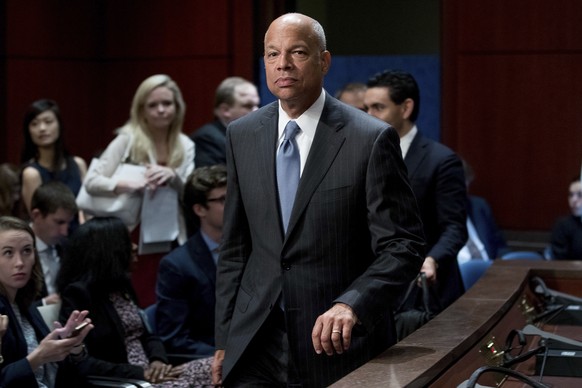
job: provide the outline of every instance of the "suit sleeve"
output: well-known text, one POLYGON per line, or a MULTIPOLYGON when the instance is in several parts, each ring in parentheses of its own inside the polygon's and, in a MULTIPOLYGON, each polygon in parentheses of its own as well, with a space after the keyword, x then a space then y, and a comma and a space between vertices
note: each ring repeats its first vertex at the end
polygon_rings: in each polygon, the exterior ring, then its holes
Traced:
POLYGON ((572 259, 569 254, 570 248, 570 238, 571 232, 568 226, 568 217, 562 217, 555 223, 552 229, 551 238, 551 250, 553 259, 572 259))
POLYGON ((459 251, 464 245, 468 239, 468 235, 466 227, 466 218, 467 200, 465 179, 461 161, 454 153, 450 153, 439 166, 436 175, 435 200, 436 208, 437 224, 440 231, 438 240, 430 250, 427 255, 432 257, 438 262, 444 259, 455 260, 459 251))
POLYGON ((251 249, 251 243, 248 219, 242 201, 238 179, 238 175, 232 150, 230 131, 227 131, 226 142, 227 166, 227 196, 224 215, 223 240, 217 270, 216 297, 215 322, 215 341, 216 349, 225 349, 227 337, 238 291, 242 277, 251 249))
POLYGON ((123 161, 123 157, 131 140, 130 135, 125 133, 119 133, 111 142, 99 158, 96 166, 92 173, 85 176, 84 184, 87 192, 93 195, 106 194, 112 194, 117 184, 116 180, 112 178, 117 168, 123 161))
POLYGON ((496 223, 492 208, 485 199, 477 197, 471 196, 470 195, 469 200, 472 204, 473 212, 481 219, 475 220, 472 219, 479 235, 480 231, 477 225, 482 223, 482 228, 484 228, 486 234, 483 242, 487 244, 490 252, 490 259, 495 259, 502 256, 506 253, 510 252, 502 232, 496 223))
POLYGON ((418 273, 422 265, 424 254, 424 237, 419 213, 414 195, 408 181, 406 170, 400 152, 398 138, 395 131, 390 129, 382 132, 375 142, 370 156, 366 180, 366 197, 368 216, 368 221, 372 247, 376 258, 362 275, 358 277, 342 295, 334 301, 346 303, 352 307, 363 325, 368 331, 372 330, 376 322, 388 313, 387 300, 392 300, 418 273))
POLYGON ((223 140, 216 137, 202 128, 198 133, 195 134, 192 138, 196 145, 196 155, 195 157, 196 167, 209 166, 217 164, 224 164, 225 162, 224 148, 223 140))
POLYGON ((191 139, 185 135, 180 134, 179 139, 179 146, 183 148, 184 153, 182 163, 175 170, 176 175, 170 183, 171 187, 175 189, 178 193, 182 192, 184 183, 185 183, 188 177, 192 172, 195 166, 194 162, 195 156, 195 146, 191 139))
POLYGON ((0 366, 0 387, 15 388, 34 386, 37 384, 35 376, 30 364, 26 358, 23 358, 19 360, 5 365, 0 366))
POLYGON ((157 288, 157 297, 156 326, 159 334, 171 353, 198 354, 212 354, 214 351, 214 347, 202 341, 193 339, 190 335, 190 329, 188 326, 188 317, 190 313, 188 300, 185 293, 193 293, 192 288, 196 286, 184 284, 186 279, 181 270, 177 265, 166 257, 161 261, 159 269, 157 288))

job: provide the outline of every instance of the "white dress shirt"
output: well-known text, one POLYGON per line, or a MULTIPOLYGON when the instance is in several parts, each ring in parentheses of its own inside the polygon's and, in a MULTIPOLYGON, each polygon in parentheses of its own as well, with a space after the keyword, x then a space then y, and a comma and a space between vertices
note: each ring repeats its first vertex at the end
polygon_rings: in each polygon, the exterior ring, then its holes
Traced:
POLYGON ((57 292, 56 287, 56 280, 60 267, 60 258, 55 246, 48 245, 37 236, 36 241, 37 249, 43 272, 44 279, 47 289, 49 295, 57 292))
POLYGON ((400 145, 403 159, 405 158, 408 151, 412 142, 418 131, 416 125, 414 125, 412 129, 405 135, 401 138, 400 139, 400 145))
MULTIPOLYGON (((483 243, 480 239, 474 225, 469 217, 467 217, 467 221, 466 223, 468 232, 469 240, 473 242, 480 254, 480 259, 485 260, 490 260, 490 259, 483 243)), ((461 264, 475 258, 471 253, 467 243, 465 244, 458 254, 457 258, 459 264, 461 264)))
MULTIPOLYGON (((295 120, 301 130, 296 136, 296 140, 300 155, 300 175, 301 177, 314 137, 323 109, 325 101, 325 92, 323 89, 320 95, 313 105, 295 120)), ((291 120, 287 114, 282 108, 279 101, 278 141, 277 146, 277 151, 284 138, 284 130, 287 123, 291 120)))

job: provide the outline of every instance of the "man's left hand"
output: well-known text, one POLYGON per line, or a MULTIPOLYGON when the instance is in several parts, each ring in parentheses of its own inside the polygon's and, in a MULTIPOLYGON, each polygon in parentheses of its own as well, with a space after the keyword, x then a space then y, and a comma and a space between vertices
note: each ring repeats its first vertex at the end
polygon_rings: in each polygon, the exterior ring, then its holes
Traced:
POLYGON ((341 354, 350 347, 352 330, 358 320, 356 315, 351 307, 343 303, 337 303, 322 315, 318 316, 312 331, 312 340, 313 346, 317 354, 324 352, 329 356, 333 355, 334 353, 341 354))

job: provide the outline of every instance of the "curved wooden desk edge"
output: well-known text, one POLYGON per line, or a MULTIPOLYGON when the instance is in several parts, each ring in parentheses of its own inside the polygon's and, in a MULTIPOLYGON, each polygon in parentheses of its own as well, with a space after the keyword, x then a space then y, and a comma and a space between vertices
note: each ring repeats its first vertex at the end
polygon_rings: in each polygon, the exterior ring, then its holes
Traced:
POLYGON ((514 304, 522 292, 530 276, 535 275, 554 277, 565 277, 582 278, 582 261, 562 261, 496 260, 483 277, 457 301, 427 324, 374 359, 360 367, 332 385, 332 387, 351 387, 355 386, 378 387, 423 387, 428 385, 454 364, 492 329, 514 304))

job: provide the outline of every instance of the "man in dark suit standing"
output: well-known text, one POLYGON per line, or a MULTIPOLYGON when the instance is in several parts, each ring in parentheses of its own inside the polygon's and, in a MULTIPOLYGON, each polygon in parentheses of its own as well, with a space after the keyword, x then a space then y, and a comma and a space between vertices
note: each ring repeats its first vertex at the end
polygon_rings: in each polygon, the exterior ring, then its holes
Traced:
POLYGON ((223 240, 217 274, 216 347, 212 381, 229 386, 327 386, 372 358, 396 341, 389 302, 417 275, 422 263, 424 243, 420 218, 398 146, 398 136, 390 126, 333 98, 323 90, 323 80, 330 67, 331 57, 326 48, 324 31, 318 22, 302 14, 286 14, 273 21, 265 36, 265 65, 268 88, 279 100, 232 123, 227 132, 228 187, 223 240))
POLYGON ((161 260, 157 280, 156 332, 162 339, 169 353, 175 353, 193 356, 212 356, 214 352, 214 320, 216 273, 216 263, 218 259, 218 248, 222 238, 223 216, 226 187, 226 167, 221 165, 196 168, 186 182, 183 195, 184 212, 192 212, 199 221, 199 231, 195 234, 183 245, 172 251, 161 260))
POLYGON ((228 77, 222 81, 215 92, 214 103, 214 112, 215 120, 206 124, 199 128, 190 135, 196 146, 195 159, 195 167, 200 167, 226 163, 225 140, 226 128, 229 123, 259 108, 260 100, 256 86, 246 79, 239 77, 228 77))
POLYGON ((420 109, 420 93, 416 82, 410 73, 387 70, 373 77, 368 81, 365 102, 368 113, 392 125, 398 133, 403 157, 408 171, 408 177, 417 200, 420 211, 427 243, 427 253, 421 271, 425 273, 428 281, 435 284, 440 303, 432 307, 435 312, 445 308, 461 296, 464 290, 457 261, 457 254, 467 240, 466 217, 466 203, 467 197, 462 162, 454 152, 445 146, 422 136, 415 124, 420 109))

